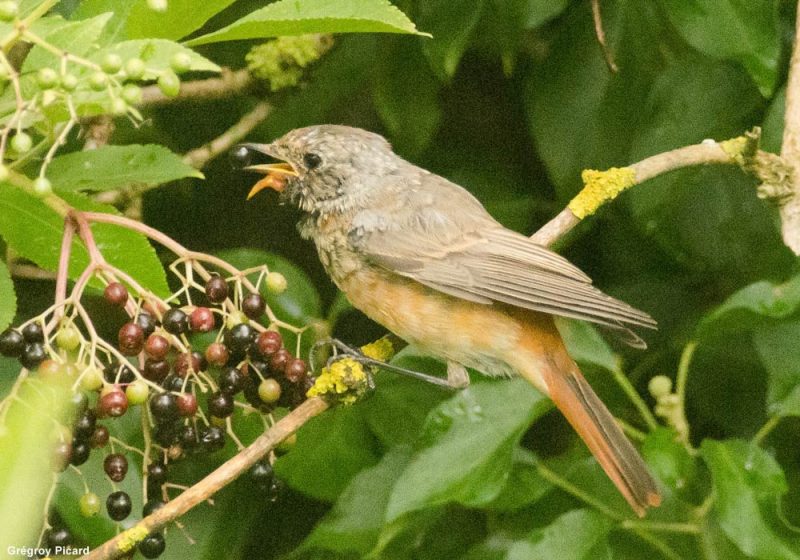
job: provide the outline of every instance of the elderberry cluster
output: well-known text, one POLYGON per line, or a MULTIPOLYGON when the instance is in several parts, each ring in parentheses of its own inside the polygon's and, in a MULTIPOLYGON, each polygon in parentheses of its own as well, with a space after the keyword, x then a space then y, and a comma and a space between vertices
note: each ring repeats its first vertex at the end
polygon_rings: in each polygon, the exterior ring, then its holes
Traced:
MULTIPOLYGON (((67 381, 73 388, 73 421, 57 430, 53 469, 60 471, 85 464, 93 451, 103 454, 103 468, 113 490, 105 498, 105 511, 109 518, 120 523, 132 514, 132 496, 116 487, 132 468, 142 468, 146 478, 143 517, 164 506, 170 498, 170 465, 198 454, 219 452, 231 440, 242 446, 235 434, 237 412, 264 414, 269 423, 277 408, 291 408, 299 405, 314 382, 303 359, 297 358, 284 346, 283 337, 274 325, 265 326, 267 307, 261 293, 244 293, 238 282, 212 274, 185 306, 168 305, 163 301, 134 296, 120 282, 110 282, 102 292, 107 305, 127 310, 130 318, 119 329, 115 340, 107 343, 113 351, 92 353, 98 344, 69 317, 62 317, 57 328, 48 327, 44 316, 32 320, 18 328, 9 328, 0 335, 0 355, 18 359, 21 367, 41 379, 67 381), (148 429, 146 450, 138 450, 114 437, 114 420, 134 410, 139 410, 148 429), (213 342, 197 343, 212 336, 213 342), (136 464, 143 455, 145 464, 136 464)), ((254 464, 249 475, 254 486, 274 501, 282 487, 272 471, 273 455, 254 464)), ((138 544, 138 550, 145 558, 157 558, 166 546, 163 532, 153 532, 138 544)), ((79 508, 84 517, 98 515, 103 508, 101 497, 88 490, 80 499, 79 508)), ((64 526, 53 527, 44 536, 46 542, 67 542, 72 539, 64 526)), ((273 274, 267 286, 282 280, 273 274)))

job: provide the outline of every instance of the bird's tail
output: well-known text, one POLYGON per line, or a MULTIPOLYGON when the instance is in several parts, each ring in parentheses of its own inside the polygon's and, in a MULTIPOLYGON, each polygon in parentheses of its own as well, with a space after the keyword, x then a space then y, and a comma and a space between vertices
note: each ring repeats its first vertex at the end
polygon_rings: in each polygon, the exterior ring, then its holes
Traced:
POLYGON ((662 500, 655 483, 639 453, 623 433, 612 415, 593 390, 569 355, 554 326, 555 337, 549 337, 549 343, 543 344, 541 338, 536 341, 537 355, 545 359, 539 360, 534 371, 532 367, 522 368, 520 373, 535 385, 545 384, 550 397, 586 444, 604 470, 631 506, 638 516, 643 517, 647 508, 658 506, 662 500))

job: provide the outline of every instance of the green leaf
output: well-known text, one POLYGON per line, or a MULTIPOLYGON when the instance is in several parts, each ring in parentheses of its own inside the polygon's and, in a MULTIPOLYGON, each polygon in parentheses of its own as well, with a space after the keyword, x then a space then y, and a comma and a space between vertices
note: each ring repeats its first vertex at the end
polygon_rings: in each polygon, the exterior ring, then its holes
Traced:
POLYGON ((506 560, 529 560, 536 559, 559 560, 611 560, 612 556, 606 539, 613 525, 613 521, 600 513, 588 510, 572 510, 562 515, 546 527, 534 530, 526 540, 519 541, 509 548, 506 560))
POLYGON ((778 78, 778 62, 780 55, 780 41, 778 20, 779 4, 777 0, 662 0, 661 4, 670 19, 684 39, 703 53, 722 59, 734 60, 742 64, 756 83, 764 96, 770 96, 778 78))
POLYGON ((725 534, 749 557, 766 560, 796 560, 800 558, 800 541, 795 537, 793 541, 781 538, 767 520, 764 511, 774 511, 778 497, 786 493, 788 488, 783 472, 774 459, 758 446, 739 440, 720 441, 706 440, 701 444, 701 455, 711 471, 716 498, 714 505, 714 511, 725 534))
POLYGON ((423 35, 401 11, 386 0, 305 0, 301 3, 294 0, 281 0, 256 11, 217 31, 189 40, 186 44, 191 46, 215 42, 248 39, 258 39, 286 35, 296 35, 312 33, 336 33, 369 32, 400 33, 423 35))
POLYGON ((3 331, 11 323, 15 316, 16 312, 16 295, 13 282, 8 269, 4 261, 0 260, 0 331, 3 331))
POLYGON ((189 70, 194 71, 220 72, 219 66, 192 50, 182 45, 169 40, 168 39, 139 39, 120 42, 94 53, 91 59, 100 63, 107 54, 111 53, 119 55, 124 61, 133 58, 139 58, 145 62, 147 68, 142 79, 148 80, 157 78, 161 71, 171 68, 170 61, 177 54, 183 54, 188 55, 190 62, 189 70))
MULTIPOLYGON (((84 56, 97 47, 97 42, 113 14, 106 13, 86 20, 70 22, 52 26, 48 32, 42 38, 52 45, 77 56, 84 56)), ((59 68, 61 57, 39 46, 34 46, 24 61, 21 72, 26 75, 43 67, 59 68)))
POLYGON ((10 401, 3 423, 4 435, 0 440, 0 516, 3 520, 3 529, 0 533, 0 543, 4 556, 10 547, 36 546, 43 520, 42 513, 52 481, 52 439, 54 422, 65 423, 69 400, 69 392, 56 385, 47 385, 30 378, 23 383, 17 396, 10 401))
POLYGON ((653 473, 662 483, 674 491, 684 490, 696 477, 697 467, 694 459, 683 444, 677 441, 677 435, 672 429, 658 428, 648 434, 642 445, 642 454, 653 473))
POLYGON ((133 185, 154 186, 187 177, 203 178, 202 173, 182 161, 181 157, 162 146, 161 145, 145 145, 105 146, 95 150, 80 151, 56 157, 48 168, 48 176, 52 178, 53 188, 58 191, 98 191, 113 190, 133 185))
POLYGON ((430 144, 442 118, 442 111, 439 100, 440 84, 428 70, 422 58, 418 44, 414 41, 393 41, 392 47, 383 55, 378 63, 373 88, 373 94, 376 108, 390 134, 390 138, 396 151, 413 155, 421 152, 430 144))
POLYGON ((550 409, 550 402, 522 379, 477 383, 441 404, 429 414, 425 432, 420 442, 421 447, 414 455, 395 486, 388 506, 387 519, 392 522, 408 512, 456 501, 469 506, 486 505, 500 493, 511 468, 514 448, 520 436, 530 423, 550 409))
POLYGON ((602 368, 608 371, 614 371, 620 367, 620 357, 614 353, 595 327, 585 321, 581 321, 557 318, 556 323, 559 331, 569 351, 570 356, 582 365, 590 365, 602 368))
POLYGON ((762 150, 774 153, 779 153, 782 145, 782 138, 784 130, 784 122, 786 95, 786 88, 782 87, 776 93, 771 102, 766 115, 762 124, 762 132, 760 146, 762 150))
MULTIPOLYGON (((13 249, 46 270, 56 271, 58 264, 64 220, 40 199, 8 184, 2 184, 0 188, 0 213, 5 217, 0 222, 0 234, 13 249)), ((92 228, 97 245, 109 263, 124 270, 146 288, 161 296, 165 296, 169 293, 164 270, 153 248, 144 236, 127 229, 107 224, 94 224, 92 228)), ((73 243, 68 275, 74 279, 85 269, 89 262, 88 254, 82 243, 76 239, 73 243)), ((111 213, 118 213, 112 206, 96 203, 76 193, 63 193, 64 199, 77 209, 111 213)))
POLYGON ((377 465, 363 470, 354 477, 340 495, 333 507, 320 522, 302 545, 303 549, 309 548, 322 549, 338 552, 352 552, 364 555, 374 547, 383 526, 383 520, 393 484, 404 468, 410 458, 410 451, 407 447, 397 446, 390 450, 377 465))
POLYGON ((127 39, 126 26, 129 14, 134 5, 138 2, 144 4, 147 0, 82 0, 77 6, 70 16, 71 20, 76 21, 83 20, 103 14, 112 14, 111 18, 106 26, 102 36, 103 44, 109 44, 116 41, 127 39))
POLYGON ((507 481, 502 490, 494 500, 484 507, 489 510, 504 511, 515 511, 532 504, 544 497, 553 487, 552 483, 542 477, 536 466, 538 460, 534 453, 524 448, 520 447, 515 450, 513 464, 507 481))
POLYGON ((755 330, 753 340, 762 363, 768 372, 767 397, 768 412, 772 415, 788 416, 786 415, 800 416, 800 346, 798 342, 800 338, 800 321, 793 321, 774 325, 766 325, 755 330))
POLYGON ((484 10, 485 0, 431 0, 420 3, 417 22, 421 27, 432 34, 432 39, 423 41, 422 48, 434 71, 440 79, 449 80, 456 72, 459 62, 467 47, 471 36, 484 10))
POLYGON ((527 28, 535 28, 545 23, 560 14, 568 6, 569 0, 527 0, 527 18, 525 23, 527 28))
POLYGON ((236 0, 205 0, 201 2, 194 0, 169 0, 166 11, 161 12, 150 9, 144 0, 139 0, 132 5, 127 21, 126 31, 129 38, 152 38, 157 37, 175 40, 182 38, 199 29, 212 17, 232 4, 236 0))
POLYGON ((725 332, 733 332, 747 330, 792 316, 800 304, 800 274, 782 283, 774 283, 766 280, 757 282, 741 289, 730 296, 720 305, 709 312, 698 325, 697 332, 700 337, 715 335, 725 332))
POLYGON ((375 442, 363 420, 357 407, 338 407, 308 421, 297 434, 297 442, 290 452, 278 459, 275 464, 275 472, 292 487, 320 500, 333 502, 358 472, 364 468, 376 464, 378 459, 374 450, 375 442))

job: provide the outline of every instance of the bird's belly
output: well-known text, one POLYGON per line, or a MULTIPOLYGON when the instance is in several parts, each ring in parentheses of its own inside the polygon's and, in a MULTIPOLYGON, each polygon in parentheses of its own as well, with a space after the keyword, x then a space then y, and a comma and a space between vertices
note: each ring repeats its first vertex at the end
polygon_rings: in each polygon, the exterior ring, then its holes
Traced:
POLYGON ((446 295, 411 280, 377 269, 363 269, 341 281, 340 285, 352 304, 374 320, 427 354, 471 367, 490 375, 511 375, 515 373, 509 357, 518 354, 520 337, 525 326, 523 322, 498 307, 471 302, 446 295))

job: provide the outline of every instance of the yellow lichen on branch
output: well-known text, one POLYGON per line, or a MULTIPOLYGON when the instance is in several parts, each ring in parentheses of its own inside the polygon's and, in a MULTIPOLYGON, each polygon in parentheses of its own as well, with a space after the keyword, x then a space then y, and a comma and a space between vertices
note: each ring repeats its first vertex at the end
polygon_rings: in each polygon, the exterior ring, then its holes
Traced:
POLYGON ((636 184, 635 171, 629 167, 615 168, 602 171, 589 169, 582 171, 582 179, 585 186, 572 200, 567 207, 580 220, 592 214, 605 203, 615 198, 625 190, 636 184))
POLYGON ((127 530, 120 534, 118 547, 121 552, 128 552, 130 551, 149 534, 149 530, 144 526, 140 524, 127 530))

